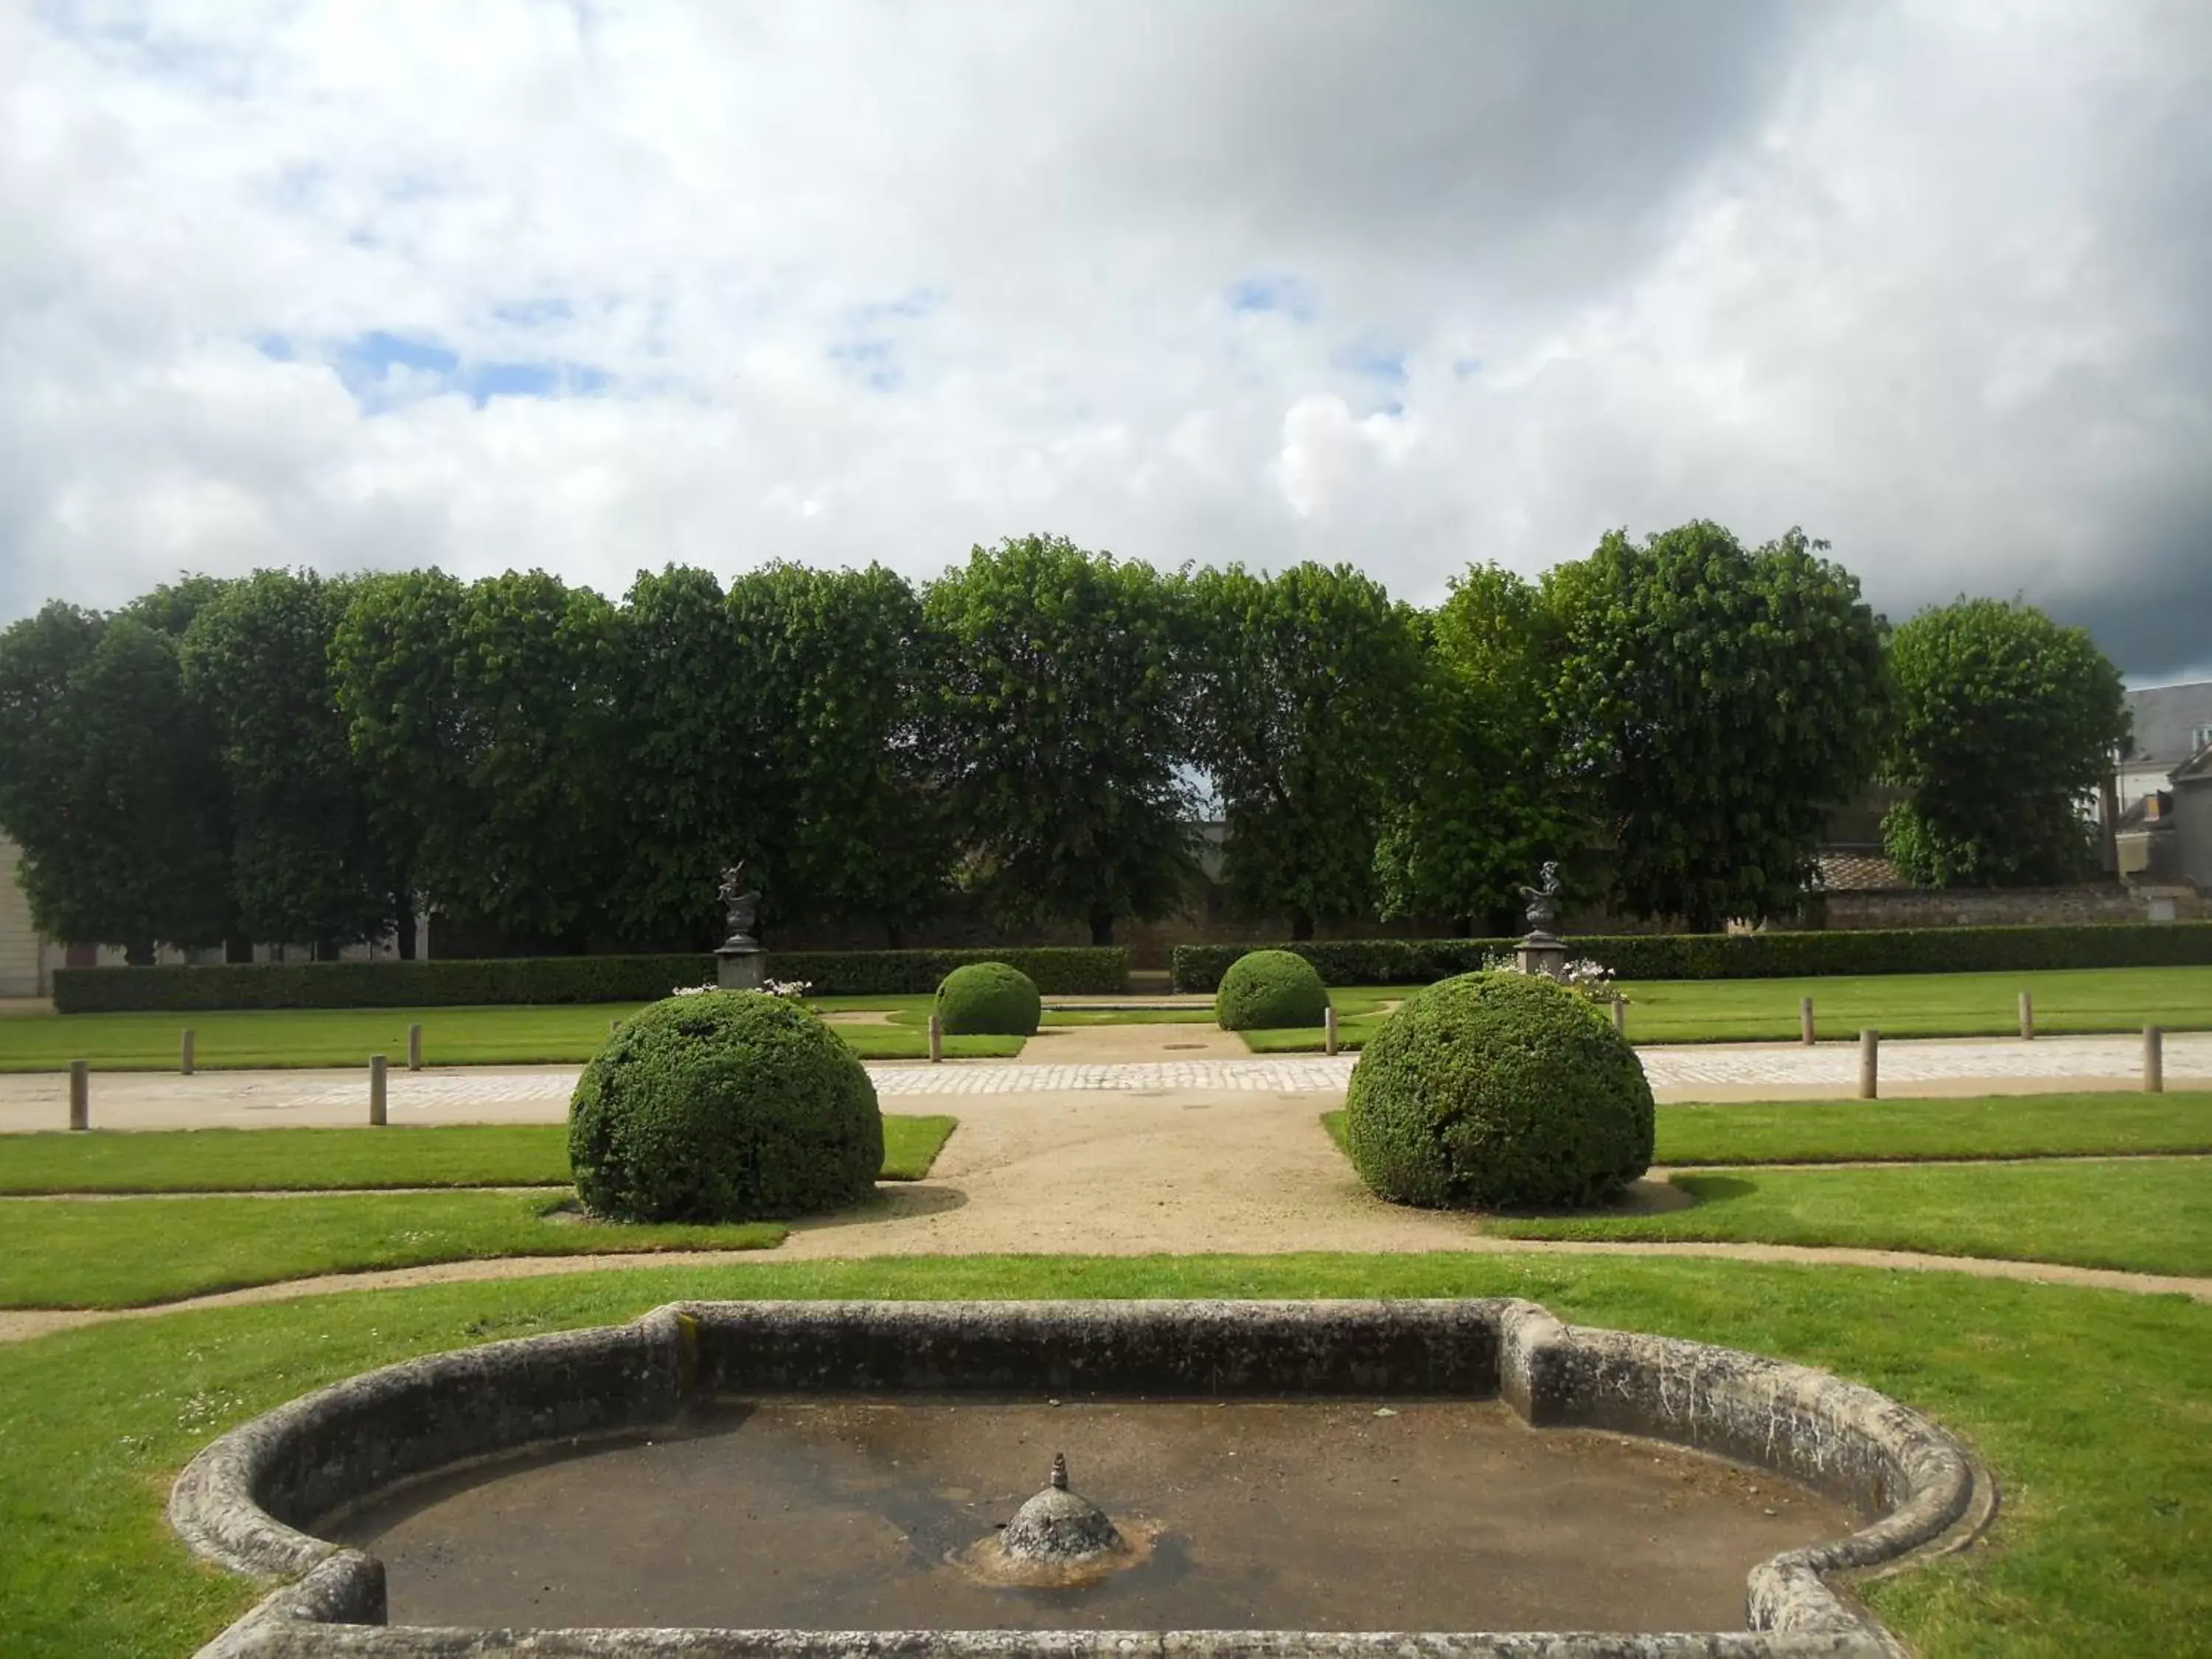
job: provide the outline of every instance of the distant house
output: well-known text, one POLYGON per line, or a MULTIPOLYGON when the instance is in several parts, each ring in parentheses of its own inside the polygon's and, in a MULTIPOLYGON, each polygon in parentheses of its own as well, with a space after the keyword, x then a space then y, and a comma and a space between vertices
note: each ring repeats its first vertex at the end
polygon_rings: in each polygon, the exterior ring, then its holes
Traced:
POLYGON ((2212 744, 2212 680, 2130 691, 2125 696, 2132 718, 2132 736, 2116 757, 2115 779, 2120 830, 2126 833, 2131 807, 2170 788, 2175 771, 2212 744))
POLYGON ((2197 752, 2174 770, 2171 776, 2172 871, 2174 878, 2193 883, 2201 891, 2212 892, 2212 738, 2209 738, 2197 752))
MULTIPOLYGON (((45 997, 52 994, 52 972, 56 968, 121 967, 126 956, 120 946, 64 942, 46 939, 37 928, 20 883, 21 848, 9 838, 0 836, 0 999, 45 997)), ((223 963, 226 952, 222 945, 187 950, 163 945, 156 951, 157 963, 223 963)), ((308 945, 255 944, 252 958, 258 962, 309 961, 315 954, 308 945)), ((349 944, 340 951, 340 960, 388 959, 397 956, 396 942, 388 938, 375 944, 349 944)), ((427 946, 428 922, 418 923, 416 939, 427 946)))

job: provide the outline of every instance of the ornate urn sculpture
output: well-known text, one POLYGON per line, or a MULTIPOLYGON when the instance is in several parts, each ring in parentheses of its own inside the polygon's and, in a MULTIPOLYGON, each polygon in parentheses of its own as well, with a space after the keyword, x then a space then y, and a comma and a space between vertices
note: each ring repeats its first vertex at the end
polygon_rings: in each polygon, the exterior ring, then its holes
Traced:
POLYGON ((1522 891, 1528 902, 1525 916, 1531 929, 1516 950, 1516 964, 1521 972, 1563 980, 1567 957, 1566 947, 1553 930, 1558 926, 1559 887, 1557 860, 1541 865, 1539 886, 1523 886, 1522 891))
POLYGON ((763 976, 763 951, 752 933, 760 894, 744 887, 742 860, 721 872, 718 893, 725 906, 728 935, 714 953, 717 958, 717 984, 720 989, 760 989, 763 976))

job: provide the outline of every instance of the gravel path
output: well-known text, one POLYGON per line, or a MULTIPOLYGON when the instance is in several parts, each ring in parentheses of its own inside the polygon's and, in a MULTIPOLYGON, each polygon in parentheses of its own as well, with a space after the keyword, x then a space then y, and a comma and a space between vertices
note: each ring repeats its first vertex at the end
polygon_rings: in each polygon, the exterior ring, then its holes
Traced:
MULTIPOLYGON (((1032 1044, 1033 1054, 1067 1056, 1064 1061, 878 1062, 869 1068, 884 1100, 1203 1091, 1221 1095, 1344 1091, 1356 1056, 1238 1054, 1230 1035, 1180 1024, 1056 1029, 1032 1044)), ((98 1073, 91 1082, 94 1126, 129 1129, 361 1123, 366 1119, 366 1069, 98 1073)), ((2026 1092, 2133 1086, 2141 1076, 2141 1039, 2124 1036, 1885 1042, 1880 1062, 1883 1093, 1889 1096, 2026 1092)), ((1638 1050, 1657 1096, 1667 1101, 1840 1097, 1854 1093, 1858 1073, 1856 1043, 1656 1046, 1638 1050)), ((561 1121, 580 1067, 556 1066, 459 1067, 390 1073, 387 1105, 393 1123, 561 1121)), ((0 1132, 62 1128, 66 1124, 66 1077, 53 1073, 0 1074, 0 1132)), ((2165 1076, 2174 1088, 2212 1085, 2212 1033, 2175 1033, 2165 1039, 2165 1076)))

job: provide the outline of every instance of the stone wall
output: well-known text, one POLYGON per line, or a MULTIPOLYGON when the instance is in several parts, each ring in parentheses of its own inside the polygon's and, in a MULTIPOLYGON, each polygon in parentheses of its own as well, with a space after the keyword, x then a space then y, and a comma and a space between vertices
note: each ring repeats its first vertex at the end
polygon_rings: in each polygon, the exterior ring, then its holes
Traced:
POLYGON ((2138 885, 2113 882, 2061 887, 2003 890, 1927 890, 1823 895, 1810 907, 1804 926, 1843 929, 2139 923, 2154 920, 2193 921, 2212 919, 2212 907, 2194 887, 2138 885), (2172 906, 2168 915, 2160 900, 2172 906))

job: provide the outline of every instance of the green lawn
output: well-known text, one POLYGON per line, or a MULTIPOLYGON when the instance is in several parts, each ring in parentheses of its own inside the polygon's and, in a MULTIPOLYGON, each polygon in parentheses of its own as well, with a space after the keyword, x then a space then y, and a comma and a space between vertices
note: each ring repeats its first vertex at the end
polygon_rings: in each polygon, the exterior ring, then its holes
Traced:
MULTIPOLYGON (((1623 982, 1618 988, 1628 999, 1627 1032, 1633 1041, 1646 1043, 1794 1040, 1800 1035, 1799 999, 1814 998, 1817 1036, 1842 1041, 1870 1026, 1890 1036, 2017 1036, 2017 995, 2025 989, 2033 995, 2038 1034, 2130 1032, 2151 1024, 2178 1030, 2212 1029, 2212 966, 1759 980, 1623 982)), ((1331 991, 1339 1011, 1340 1045, 1357 1048, 1379 1023, 1376 1003, 1418 988, 1346 988, 1331 991)), ((1320 1028, 1244 1033, 1255 1053, 1318 1052, 1323 1044, 1320 1028)))
MULTIPOLYGON (((1655 1162, 1661 1165, 1815 1164, 1871 1160, 1960 1160, 2212 1151, 2212 1091, 2179 1091, 2154 1097, 2108 1091, 2080 1093, 1909 1100, 1660 1105, 1657 1109, 1655 1162)), ((1340 1109, 1322 1114, 1324 1126, 1340 1149, 1345 1146, 1345 1112, 1340 1109)))
POLYGON ((1681 1175, 1674 1182, 1698 1200, 1688 1209, 1644 1216, 1492 1217, 1483 1221, 1484 1232, 1508 1237, 1736 1241, 1796 1245, 1858 1247, 2043 1261, 2179 1275, 2212 1275, 2212 1159, 2200 1158, 1929 1165, 1862 1169, 1763 1169, 1681 1175))
MULTIPOLYGON (((422 1024, 425 1065, 582 1063, 596 1054, 607 1037, 611 1022, 634 1013, 641 1004, 630 1003, 401 1009, 223 1011, 146 1014, 28 1015, 0 1019, 0 1073, 64 1070, 73 1059, 88 1059, 97 1070, 167 1070, 177 1067, 182 1030, 196 1032, 196 1065, 208 1070, 366 1065, 369 1054, 383 1052, 395 1066, 404 1065, 409 1024, 422 1024)), ((921 1059, 927 1056, 926 1033, 901 1027, 837 1023, 830 1028, 863 1059, 921 1059)), ((945 1039, 945 1053, 954 1058, 1009 1057, 1019 1052, 1021 1038, 964 1036, 945 1039)))
MULTIPOLYGON (((169 1132, 56 1132, 0 1137, 0 1194, 139 1193, 337 1189, 412 1187, 567 1186, 569 1180, 566 1125, 527 1125, 196 1130, 169 1132)), ((951 1116, 885 1114, 884 1181, 924 1179, 957 1121, 951 1116)))
POLYGON ((2212 1430, 2212 1310, 2184 1302, 1934 1275, 1714 1263, 1440 1256, 1115 1260, 968 1258, 659 1270, 416 1289, 177 1315, 62 1334, 0 1352, 0 1649, 15 1659, 168 1659, 204 1642, 256 1599, 260 1587, 199 1567, 165 1526, 161 1510, 173 1474, 216 1433, 331 1379, 414 1354, 544 1330, 618 1321, 668 1299, 715 1297, 1528 1296, 1580 1322, 1669 1333, 1784 1355, 1893 1393, 1968 1437, 1997 1472, 2004 1502, 1991 1536, 1976 1548, 1862 1587, 1864 1596, 1924 1659, 2075 1659, 2090 1654, 2201 1652, 2212 1620, 2212 1506, 2204 1501, 2212 1430))
POLYGON ((308 1197, 189 1197, 0 1201, 0 1308, 133 1307, 218 1291, 315 1275, 483 1258, 707 1249, 757 1249, 781 1243, 787 1230, 774 1224, 643 1225, 593 1223, 561 1208, 565 1200, 542 1193, 459 1192, 308 1197))
POLYGON ((1867 1160, 2025 1158, 2136 1152, 2212 1152, 2212 1091, 2148 1094, 2114 1091, 2010 1097, 1727 1104, 1665 1104, 1657 1112, 1657 1162, 1667 1164, 1768 1164, 1867 1160))

